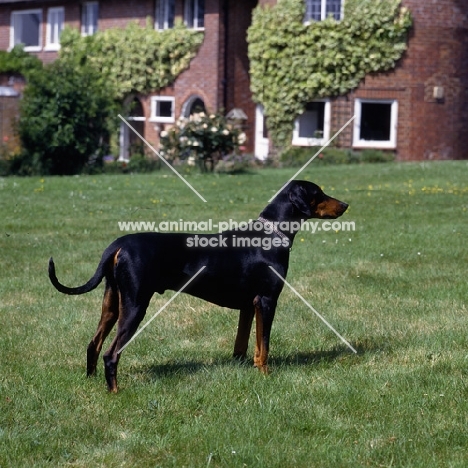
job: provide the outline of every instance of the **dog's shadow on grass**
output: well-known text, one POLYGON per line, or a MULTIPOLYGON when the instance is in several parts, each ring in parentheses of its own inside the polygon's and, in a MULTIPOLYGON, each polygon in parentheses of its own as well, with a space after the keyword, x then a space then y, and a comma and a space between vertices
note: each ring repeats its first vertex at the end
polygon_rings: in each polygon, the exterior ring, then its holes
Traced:
POLYGON ((359 357, 369 353, 372 354, 388 351, 388 347, 385 343, 377 342, 373 342, 369 340, 362 340, 350 343, 356 352, 352 351, 349 347, 344 344, 340 344, 328 349, 323 349, 306 352, 299 352, 284 356, 272 356, 270 360, 271 365, 298 366, 304 366, 325 363, 331 363, 337 361, 342 361, 351 359, 355 359, 356 364, 360 362, 359 357))
MULTIPOLYGON (((360 341, 355 343, 351 343, 357 353, 352 352, 347 346, 341 344, 329 349, 324 349, 307 352, 298 352, 283 356, 279 356, 271 355, 269 362, 272 371, 277 368, 304 366, 311 366, 319 364, 346 361, 353 359, 353 363, 359 363, 362 356, 369 353, 373 353, 385 351, 381 343, 373 343, 369 341, 360 341)), ((187 360, 169 361, 165 363, 146 366, 138 369, 143 373, 151 380, 159 379, 168 377, 190 375, 209 370, 214 367, 232 366, 233 363, 241 367, 249 368, 253 366, 253 359, 250 354, 246 360, 237 360, 231 357, 225 357, 211 358, 204 361, 192 360, 187 360)))

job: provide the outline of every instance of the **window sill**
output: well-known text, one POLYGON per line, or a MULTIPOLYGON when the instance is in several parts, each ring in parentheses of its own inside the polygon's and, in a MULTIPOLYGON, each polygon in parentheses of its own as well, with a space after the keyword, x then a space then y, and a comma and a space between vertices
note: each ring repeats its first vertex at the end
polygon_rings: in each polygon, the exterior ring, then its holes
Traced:
POLYGON ((322 146, 328 141, 324 138, 319 139, 315 138, 293 138, 292 143, 293 146, 314 147, 312 146, 322 146))
MULTIPOLYGON (((26 52, 40 52, 43 50, 42 46, 25 46, 23 50, 26 52)), ((20 45, 22 43, 17 43, 19 44, 14 44, 14 45, 9 47, 8 49, 9 53, 16 45, 20 45)))
POLYGON ((46 45, 43 50, 46 52, 56 52, 60 50, 61 48, 60 44, 48 44, 50 45, 46 45))
POLYGON ((173 123, 175 122, 175 118, 171 117, 172 118, 157 117, 153 117, 155 116, 149 118, 149 122, 156 123, 173 123))
POLYGON ((361 140, 362 141, 353 142, 353 148, 356 149, 393 149, 393 151, 397 147, 395 143, 390 141, 370 141, 372 140, 367 141, 361 140))

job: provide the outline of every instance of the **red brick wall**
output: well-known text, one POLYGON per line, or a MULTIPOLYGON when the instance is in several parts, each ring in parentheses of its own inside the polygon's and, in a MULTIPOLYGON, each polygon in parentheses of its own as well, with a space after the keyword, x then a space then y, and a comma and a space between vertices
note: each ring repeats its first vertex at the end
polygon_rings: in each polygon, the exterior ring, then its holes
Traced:
POLYGON ((252 17, 252 10, 257 5, 257 0, 248 0, 241 3, 231 0, 229 4, 228 16, 227 21, 229 25, 228 31, 226 52, 227 70, 225 84, 225 101, 224 105, 227 113, 234 108, 239 108, 243 110, 247 116, 244 130, 247 136, 246 148, 246 152, 252 153, 254 148, 255 116, 255 105, 252 99, 252 95, 250 88, 249 65, 246 32, 251 23, 252 17))
MULTIPOLYGON (((333 118, 336 128, 353 114, 354 98, 393 98, 398 100, 397 158, 401 160, 468 159, 466 144, 468 140, 468 117, 467 102, 468 92, 468 4, 461 0, 439 0, 432 2, 417 0, 404 0, 404 5, 412 11, 414 26, 410 34, 408 50, 398 64, 394 71, 367 76, 363 83, 356 90, 345 97, 337 100, 338 108, 342 110, 340 115, 335 109, 333 118), (433 92, 435 86, 444 87, 444 98, 439 100, 434 99, 433 92)), ((350 128, 339 142, 347 146, 351 145, 352 139, 350 128)))

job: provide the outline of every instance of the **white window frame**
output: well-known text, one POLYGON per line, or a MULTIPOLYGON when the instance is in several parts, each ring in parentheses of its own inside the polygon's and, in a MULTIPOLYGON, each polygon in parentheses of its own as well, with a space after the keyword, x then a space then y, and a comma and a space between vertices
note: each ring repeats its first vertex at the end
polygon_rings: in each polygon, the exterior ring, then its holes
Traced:
POLYGON ((30 46, 25 46, 24 50, 28 52, 37 52, 42 50, 42 28, 43 16, 42 9, 29 9, 27 10, 16 10, 11 12, 10 25, 10 49, 12 49, 15 45, 23 43, 20 41, 16 41, 15 36, 15 18, 23 15, 34 14, 38 14, 40 18, 38 36, 38 45, 30 46))
MULTIPOLYGON (((203 19, 203 23, 201 26, 199 23, 199 14, 200 2, 205 0, 184 0, 184 22, 187 27, 192 29, 199 30, 204 30, 204 17, 203 19)), ((205 8, 202 10, 205 11, 205 8)))
POLYGON ((81 36, 89 36, 93 35, 98 31, 99 15, 99 2, 95 1, 85 2, 82 4, 81 19, 81 36))
POLYGON ((65 11, 64 7, 52 7, 48 9, 47 16, 46 39, 46 43, 45 50, 52 51, 56 51, 60 49, 60 35, 63 30, 65 18, 65 11), (57 21, 53 21, 55 15, 62 15, 57 21))
POLYGON ((312 138, 300 137, 300 127, 299 129, 300 121, 300 116, 294 120, 294 125, 292 143, 293 146, 321 146, 325 144, 330 138, 331 107, 330 100, 322 99, 324 100, 315 100, 310 102, 325 102, 324 111, 324 125, 323 134, 321 138, 312 138))
POLYGON ((160 30, 160 31, 173 28, 174 23, 175 19, 175 0, 156 0, 155 5, 155 22, 154 24, 155 30, 160 30), (173 16, 171 21, 170 14, 172 10, 173 16))
MULTIPOLYGON (((304 23, 309 24, 315 21, 322 21, 326 19, 327 17, 326 8, 327 0, 321 0, 321 15, 320 20, 308 19, 306 19, 304 23)), ((344 6, 345 0, 341 0, 340 11, 340 18, 336 21, 340 21, 343 19, 344 15, 344 6)), ((305 0, 305 3, 307 3, 307 0, 305 0)))
POLYGON ((160 123, 175 123, 175 98, 168 96, 152 96, 150 102, 150 121, 160 123), (171 117, 159 116, 157 114, 158 102, 171 102, 171 117))
POLYGON ((367 99, 355 98, 354 111, 355 116, 353 128, 353 147, 364 148, 391 149, 396 149, 397 145, 398 106, 398 101, 395 99, 367 99), (391 106, 390 127, 390 136, 389 140, 364 140, 360 138, 362 110, 362 105, 367 103, 384 104, 388 104, 391 106))

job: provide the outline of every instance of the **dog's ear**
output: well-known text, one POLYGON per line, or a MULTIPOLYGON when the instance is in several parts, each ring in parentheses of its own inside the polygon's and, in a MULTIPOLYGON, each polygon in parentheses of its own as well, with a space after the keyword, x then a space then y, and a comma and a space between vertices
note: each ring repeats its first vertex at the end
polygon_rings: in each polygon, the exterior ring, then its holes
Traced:
POLYGON ((289 198, 292 204, 303 214, 308 217, 312 217, 312 212, 310 204, 309 196, 306 189, 299 185, 295 185, 289 193, 289 198))

